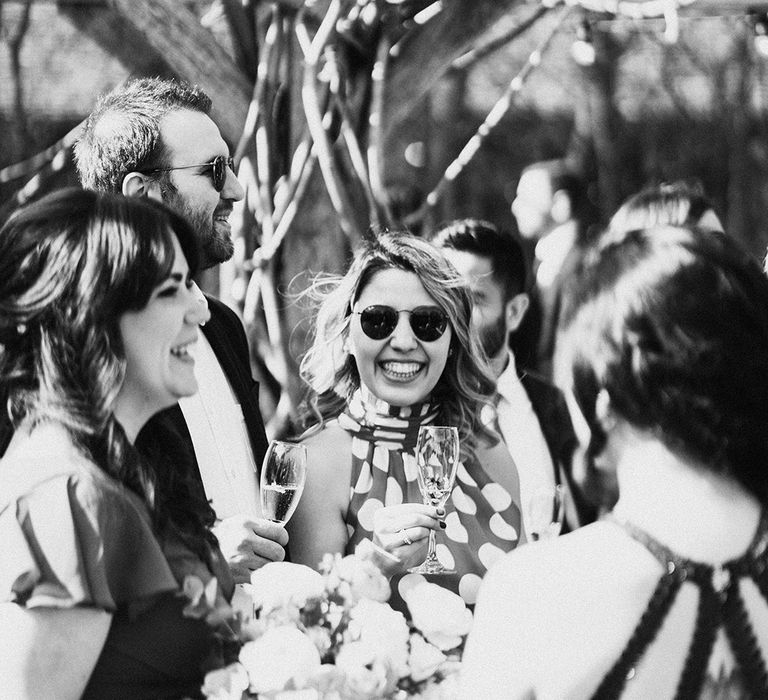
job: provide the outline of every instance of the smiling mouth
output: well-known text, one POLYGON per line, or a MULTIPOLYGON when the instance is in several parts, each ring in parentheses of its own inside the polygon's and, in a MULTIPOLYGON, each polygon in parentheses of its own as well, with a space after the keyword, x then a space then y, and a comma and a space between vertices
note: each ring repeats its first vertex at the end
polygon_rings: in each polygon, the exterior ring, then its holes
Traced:
POLYGON ((399 382, 407 382, 418 376, 426 365, 423 363, 411 361, 409 362, 398 361, 384 361, 378 364, 385 377, 391 380, 399 382))
POLYGON ((184 344, 173 347, 170 351, 171 355, 184 362, 193 363, 195 360, 196 340, 184 344))

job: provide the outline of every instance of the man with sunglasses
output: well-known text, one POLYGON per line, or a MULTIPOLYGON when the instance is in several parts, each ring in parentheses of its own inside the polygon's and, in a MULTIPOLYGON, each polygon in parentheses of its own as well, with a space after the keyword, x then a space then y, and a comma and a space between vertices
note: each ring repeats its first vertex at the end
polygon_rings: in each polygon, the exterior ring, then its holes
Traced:
POLYGON ((566 528, 571 529, 594 519, 593 508, 583 498, 572 478, 571 468, 576 439, 562 393, 548 382, 525 368, 526 348, 531 344, 523 325, 529 310, 528 265, 521 242, 510 234, 500 231, 492 223, 476 219, 463 219, 449 223, 438 231, 433 240, 470 286, 474 302, 472 323, 489 358, 497 379, 496 424, 518 468, 523 508, 536 490, 562 484, 571 492, 566 514, 566 528))
MULTIPOLYGON (((187 474, 197 497, 210 500, 219 520, 214 529, 237 582, 248 582, 251 571, 270 561, 284 559, 288 536, 283 526, 261 519, 257 477, 268 444, 258 402, 258 386, 252 377, 247 341, 241 322, 233 311, 212 296, 201 297, 201 303, 208 303, 211 318, 202 328, 195 359, 200 392, 154 417, 140 434, 136 445, 155 462, 187 474)), ((162 201, 186 217, 199 237, 203 268, 210 268, 231 258, 234 249, 228 217, 245 194, 234 172, 227 145, 209 114, 212 101, 199 89, 180 82, 157 79, 138 79, 125 83, 99 99, 74 149, 81 182, 85 188, 122 193, 132 197, 150 197, 162 201)))

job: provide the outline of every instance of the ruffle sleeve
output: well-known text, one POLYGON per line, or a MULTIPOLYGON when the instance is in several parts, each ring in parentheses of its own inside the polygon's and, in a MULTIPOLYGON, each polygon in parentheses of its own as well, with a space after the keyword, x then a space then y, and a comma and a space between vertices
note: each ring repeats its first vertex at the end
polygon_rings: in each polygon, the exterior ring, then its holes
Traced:
POLYGON ((68 608, 80 605, 98 607, 112 612, 121 607, 132 608, 159 593, 179 588, 161 548, 152 531, 148 514, 140 500, 117 483, 76 472, 55 476, 3 504, 0 519, 0 601, 17 603, 29 607, 47 607, 68 608))

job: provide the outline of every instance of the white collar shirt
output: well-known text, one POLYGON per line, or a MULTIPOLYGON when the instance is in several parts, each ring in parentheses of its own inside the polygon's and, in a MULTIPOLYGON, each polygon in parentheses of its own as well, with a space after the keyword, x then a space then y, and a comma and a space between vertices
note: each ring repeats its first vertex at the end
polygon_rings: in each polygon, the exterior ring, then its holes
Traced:
POLYGON ((540 488, 553 488, 555 484, 555 472, 553 462, 539 421, 526 391, 517 374, 514 356, 510 355, 510 360, 506 368, 497 381, 498 399, 496 409, 498 428, 505 443, 517 466, 520 484, 521 500, 524 515, 533 493, 540 488))
POLYGON ((198 394, 182 398, 179 403, 191 436, 205 492, 220 520, 238 514, 248 514, 254 517, 261 517, 257 470, 241 407, 207 339, 201 334, 198 340, 195 371, 199 387, 198 394))

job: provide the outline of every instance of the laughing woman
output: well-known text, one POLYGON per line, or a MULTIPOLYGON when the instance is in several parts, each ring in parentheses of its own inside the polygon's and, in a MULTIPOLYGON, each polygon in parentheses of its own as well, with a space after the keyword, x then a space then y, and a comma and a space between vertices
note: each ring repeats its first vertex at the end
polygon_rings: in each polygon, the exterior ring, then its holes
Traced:
POLYGON ((0 467, 0 696, 18 698, 144 698, 197 696, 203 677, 202 663, 213 649, 214 633, 204 620, 185 615, 182 586, 189 575, 206 584, 217 578, 220 603, 233 587, 227 567, 208 528, 215 518, 207 503, 195 501, 182 475, 154 469, 140 458, 132 444, 143 424, 157 411, 198 390, 190 350, 208 313, 190 277, 198 262, 193 233, 181 219, 157 204, 78 190, 55 193, 17 212, 0 231, 0 381, 5 387, 14 434, 0 467))
POLYGON ((471 301, 465 284, 436 248, 412 235, 387 232, 364 244, 344 278, 337 280, 325 297, 317 317, 314 342, 302 364, 303 375, 314 392, 310 402, 319 421, 303 438, 308 450, 308 476, 302 499, 289 526, 292 559, 316 567, 325 553, 350 553, 365 538, 379 547, 379 562, 384 573, 392 577, 394 600, 418 579, 405 571, 425 560, 429 531, 437 532, 437 557, 457 574, 436 576, 434 581, 458 591, 468 604, 473 604, 477 587, 488 566, 520 542, 519 486, 516 468, 505 447, 479 422, 480 409, 494 387, 477 341, 469 333, 471 301), (424 504, 417 484, 414 451, 419 427, 428 424, 457 426, 461 442, 461 461, 455 487, 443 511, 424 504))

